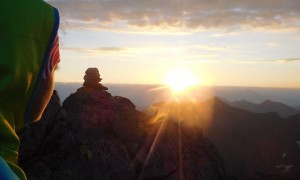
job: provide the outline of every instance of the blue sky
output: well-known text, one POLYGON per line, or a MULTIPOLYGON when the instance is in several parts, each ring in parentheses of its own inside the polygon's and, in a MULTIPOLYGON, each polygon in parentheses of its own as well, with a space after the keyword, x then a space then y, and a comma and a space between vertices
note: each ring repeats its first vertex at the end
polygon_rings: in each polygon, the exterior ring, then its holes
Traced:
POLYGON ((294 0, 267 0, 263 1, 253 0, 238 1, 234 0, 141 0, 91 0, 82 1, 70 0, 53 0, 47 2, 59 9, 61 17, 61 24, 59 33, 60 39, 61 59, 60 68, 56 74, 56 82, 81 82, 85 70, 89 67, 98 67, 104 83, 114 83, 153 84, 162 83, 167 73, 179 69, 187 69, 199 79, 205 85, 244 86, 285 87, 300 88, 300 1, 294 0))

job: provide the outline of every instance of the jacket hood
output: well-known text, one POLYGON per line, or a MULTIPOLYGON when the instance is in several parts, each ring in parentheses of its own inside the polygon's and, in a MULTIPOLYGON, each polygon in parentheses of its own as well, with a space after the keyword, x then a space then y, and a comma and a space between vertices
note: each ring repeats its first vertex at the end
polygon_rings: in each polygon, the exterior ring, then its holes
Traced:
POLYGON ((30 114, 32 101, 33 101, 38 85, 41 80, 42 73, 47 60, 49 57, 49 53, 58 29, 59 18, 58 11, 54 8, 41 0, 6 0, 0 2, 1 11, 0 22, 0 154, 16 174, 22 177, 22 171, 16 166, 18 153, 19 139, 16 134, 16 131, 20 130, 25 124, 29 123, 28 115, 30 114))

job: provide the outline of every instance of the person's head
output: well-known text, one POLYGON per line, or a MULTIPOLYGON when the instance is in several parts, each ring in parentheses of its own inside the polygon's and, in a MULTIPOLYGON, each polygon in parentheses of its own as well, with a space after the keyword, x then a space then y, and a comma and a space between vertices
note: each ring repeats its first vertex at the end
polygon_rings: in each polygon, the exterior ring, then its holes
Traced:
POLYGON ((27 1, 9 0, 11 1, 1 1, 0 6, 3 7, 0 18, 0 120, 7 121, 10 126, 16 131, 20 130, 24 125, 33 121, 37 121, 41 116, 51 96, 53 89, 54 70, 57 65, 57 61, 55 45, 58 40, 57 35, 59 20, 59 15, 57 10, 48 4, 41 0, 27 1))
MULTIPOLYGON (((0 162, 13 170, 9 173, 14 173, 21 179, 26 179, 23 171, 17 166, 18 158, 18 152, 20 141, 16 132, 24 127, 24 125, 39 119, 49 100, 53 87, 53 82, 54 70, 57 65, 59 52, 55 49, 56 40, 59 21, 58 11, 43 0, 0 0, 1 13, 0 20, 0 162)), ((6 178, 9 179, 16 179, 14 178, 6 178)))

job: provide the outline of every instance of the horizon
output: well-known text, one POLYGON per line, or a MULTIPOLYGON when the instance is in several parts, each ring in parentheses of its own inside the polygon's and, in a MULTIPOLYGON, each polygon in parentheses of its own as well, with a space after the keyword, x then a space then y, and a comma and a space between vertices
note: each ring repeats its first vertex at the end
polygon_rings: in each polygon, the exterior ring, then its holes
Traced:
MULTIPOLYGON (((279 102, 298 109, 300 106, 300 93, 299 89, 285 88, 274 88, 252 87, 223 86, 200 86, 188 88, 183 94, 179 95, 179 97, 182 95, 188 99, 200 100, 204 100, 211 97, 218 97, 226 100, 232 102, 237 101, 246 100, 253 103, 260 104, 266 100, 270 100, 274 102, 279 102)), ((173 97, 171 89, 165 85, 145 84, 128 84, 106 83, 102 84, 108 88, 107 92, 111 93, 114 96, 121 96, 127 98, 131 100, 139 107, 143 107, 152 105, 154 101, 164 101, 169 99, 173 97)), ((74 83, 66 82, 55 82, 55 89, 58 91, 62 101, 72 93, 76 92, 78 88, 82 87, 83 83, 73 82, 74 83)))
MULTIPOLYGON (((281 89, 300 90, 300 87, 281 87, 263 86, 246 86, 228 85, 205 85, 197 84, 199 85, 194 85, 190 88, 208 87, 216 87, 233 88, 254 88, 271 89, 281 89)), ((147 83, 141 84, 143 83, 111 83, 107 82, 107 83, 100 82, 101 84, 106 85, 131 85, 152 86, 168 86, 164 83, 159 84, 157 83, 152 83, 154 84, 147 83)), ((58 84, 61 83, 79 84, 83 84, 84 83, 84 79, 83 81, 71 82, 55 81, 55 85, 57 82, 58 84)))
POLYGON ((81 82, 85 70, 90 67, 97 67, 105 83, 138 84, 163 84, 168 74, 185 69, 200 81, 200 85, 211 86, 228 86, 284 88, 300 88, 300 1, 295 0, 287 1, 232 1, 234 0, 213 2, 201 0, 196 2, 191 0, 167 1, 169 0, 157 1, 134 0, 96 1, 51 0, 47 2, 60 10, 61 22, 59 31, 61 56, 60 69, 56 73, 56 82, 81 82))

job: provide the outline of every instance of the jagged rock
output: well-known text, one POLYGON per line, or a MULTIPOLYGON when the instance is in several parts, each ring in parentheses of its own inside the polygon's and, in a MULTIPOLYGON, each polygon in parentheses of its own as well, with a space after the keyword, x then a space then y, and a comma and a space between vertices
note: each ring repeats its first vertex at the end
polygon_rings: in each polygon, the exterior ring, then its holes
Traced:
MULTIPOLYGON (((204 138, 199 127, 187 126, 183 123, 167 119, 155 122, 145 114, 135 109, 135 105, 128 99, 117 96, 113 97, 108 92, 86 87, 82 87, 68 97, 63 103, 62 108, 55 100, 50 102, 45 112, 53 112, 57 116, 49 118, 45 114, 39 123, 32 124, 25 132, 26 136, 21 137, 20 155, 19 164, 23 168, 29 179, 110 179, 149 179, 196 179, 226 179, 227 175, 222 161, 216 149, 208 139, 204 138), (41 124, 45 124, 43 133, 39 133, 41 124), (58 113, 54 110, 59 109, 58 113)), ((54 93, 52 99, 57 99, 57 93, 54 93)))
MULTIPOLYGON (((134 109, 134 105, 126 98, 108 96, 105 92, 83 87, 66 99, 57 117, 53 119, 45 118, 40 122, 47 124, 46 130, 38 142, 35 141, 36 137, 30 136, 23 137, 22 140, 20 155, 20 164, 23 168, 30 179, 100 179, 149 179, 153 179, 168 176, 169 179, 178 179, 182 176, 188 179, 221 179, 226 176, 225 170, 221 160, 213 145, 206 139, 200 135, 192 132, 199 132, 197 130, 180 126, 172 121, 168 121, 151 125, 144 114, 134 109), (178 128, 182 128, 182 137, 178 136, 178 128), (26 153, 29 147, 35 147, 30 153, 26 153), (182 160, 178 160, 180 152, 182 155, 182 160)), ((39 130, 39 122, 31 125, 27 132, 28 135, 36 134, 39 130)), ((56 109, 60 105, 51 101, 48 107, 56 109)))
POLYGON ((114 98, 113 96, 114 100, 120 104, 124 105, 122 106, 120 106, 120 108, 124 108, 125 106, 125 108, 134 109, 136 107, 129 99, 119 96, 114 96, 114 98))

